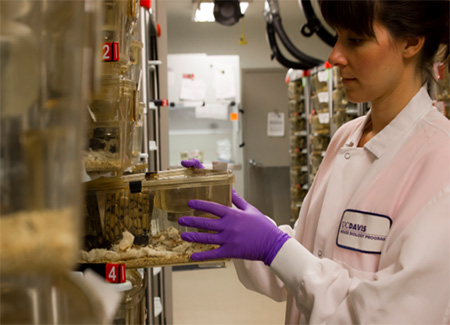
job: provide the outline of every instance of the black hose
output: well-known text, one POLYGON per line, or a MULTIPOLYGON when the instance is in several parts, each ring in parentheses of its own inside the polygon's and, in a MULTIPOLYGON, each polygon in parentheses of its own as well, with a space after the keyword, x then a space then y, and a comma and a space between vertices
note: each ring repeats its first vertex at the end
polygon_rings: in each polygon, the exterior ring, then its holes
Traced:
POLYGON ((305 54, 297 49, 293 43, 290 40, 283 28, 281 21, 281 18, 278 14, 273 16, 272 24, 275 31, 278 36, 283 44, 292 56, 293 56, 297 59, 303 62, 308 65, 317 66, 323 64, 324 62, 305 54))
POLYGON ((332 35, 324 28, 320 21, 317 17, 315 13, 310 0, 301 0, 303 11, 308 22, 302 27, 301 32, 305 37, 309 37, 316 33, 321 40, 325 42, 328 46, 334 47, 336 40, 336 36, 332 35))
POLYGON ((280 64, 287 68, 306 70, 311 68, 315 66, 315 65, 310 64, 302 62, 298 62, 287 59, 280 51, 276 40, 276 36, 274 28, 271 23, 267 23, 266 25, 267 37, 268 41, 272 54, 271 59, 275 58, 280 64))

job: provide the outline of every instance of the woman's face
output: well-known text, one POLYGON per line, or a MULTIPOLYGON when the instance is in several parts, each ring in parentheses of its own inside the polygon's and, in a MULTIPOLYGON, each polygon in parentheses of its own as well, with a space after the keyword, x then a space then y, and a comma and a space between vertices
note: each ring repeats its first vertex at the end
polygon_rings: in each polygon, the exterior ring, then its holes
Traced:
POLYGON ((386 99, 395 89, 401 80, 404 65, 400 42, 395 41, 384 27, 374 21, 374 30, 376 38, 358 35, 348 30, 337 30, 338 39, 328 59, 331 64, 339 68, 340 73, 347 97, 352 102, 374 102, 381 99, 386 99))

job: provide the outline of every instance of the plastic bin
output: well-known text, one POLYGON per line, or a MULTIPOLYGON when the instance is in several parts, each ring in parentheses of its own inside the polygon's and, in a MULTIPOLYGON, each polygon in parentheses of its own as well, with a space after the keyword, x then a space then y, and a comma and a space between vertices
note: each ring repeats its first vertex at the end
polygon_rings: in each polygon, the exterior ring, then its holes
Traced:
POLYGON ((85 152, 84 161, 87 172, 99 172, 122 171, 131 165, 133 138, 134 127, 138 117, 138 102, 137 85, 132 81, 123 79, 119 76, 102 76, 100 90, 89 104, 88 110, 89 126, 88 132, 89 144, 89 149, 85 152))
POLYGON ((141 174, 110 178, 103 178, 92 181, 86 184, 86 236, 85 247, 82 253, 82 259, 86 262, 108 262, 125 261, 126 267, 142 267, 181 264, 191 262, 189 256, 194 252, 215 248, 211 245, 207 245, 188 243, 180 240, 180 233, 189 229, 178 225, 177 221, 179 217, 186 215, 194 215, 210 218, 216 217, 190 209, 187 204, 190 199, 199 199, 211 201, 231 206, 231 193, 234 177, 231 171, 220 171, 205 169, 189 169, 170 170, 147 175, 141 174))
POLYGON ((289 99, 289 116, 291 117, 299 115, 305 113, 305 106, 304 101, 295 99, 291 99, 290 101, 289 99))

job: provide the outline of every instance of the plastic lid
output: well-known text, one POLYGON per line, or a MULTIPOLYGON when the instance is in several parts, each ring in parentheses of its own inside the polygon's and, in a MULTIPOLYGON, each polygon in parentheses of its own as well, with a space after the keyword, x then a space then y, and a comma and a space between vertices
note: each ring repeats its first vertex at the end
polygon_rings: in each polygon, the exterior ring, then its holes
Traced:
POLYGON ((126 282, 122 283, 107 283, 113 287, 113 289, 119 292, 127 291, 131 289, 132 289, 132 284, 128 279, 126 282))
POLYGON ((149 9, 151 8, 151 0, 140 0, 140 6, 149 9))

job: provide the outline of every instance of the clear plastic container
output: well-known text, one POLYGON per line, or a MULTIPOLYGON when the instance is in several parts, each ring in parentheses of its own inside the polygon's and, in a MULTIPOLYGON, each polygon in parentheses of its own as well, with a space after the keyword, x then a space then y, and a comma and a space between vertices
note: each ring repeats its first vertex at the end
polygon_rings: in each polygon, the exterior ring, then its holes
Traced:
POLYGON ((117 290, 123 292, 123 297, 115 316, 113 322, 114 325, 145 324, 146 317, 145 302, 145 289, 146 287, 143 278, 137 270, 129 269, 126 272, 126 281, 125 285, 121 284, 110 284, 117 290))
POLYGON ((141 78, 142 70, 142 49, 143 45, 141 41, 135 40, 130 40, 130 56, 128 64, 127 70, 124 74, 126 78, 131 80, 138 84, 139 84, 141 78))
POLYGON ((290 157, 291 165, 292 167, 299 166, 307 166, 307 155, 306 153, 302 153, 301 150, 294 150, 294 151, 290 153, 290 157))
POLYGON ((321 113, 317 114, 313 114, 310 116, 311 126, 311 132, 314 134, 329 134, 330 132, 330 127, 329 120, 328 123, 326 119, 322 119, 320 114, 324 114, 326 116, 325 114, 329 114, 327 113, 321 113))
POLYGON ((111 171, 120 172, 131 166, 134 127, 138 117, 138 100, 137 85, 132 81, 123 79, 119 76, 109 76, 103 75, 101 81, 100 90, 89 103, 89 125, 88 129, 89 147, 84 156, 84 161, 87 172, 107 172, 111 171))
POLYGON ((291 186, 304 185, 308 183, 308 177, 307 172, 300 166, 290 167, 290 182, 291 186))
POLYGON ((329 142, 329 135, 327 134, 322 134, 324 135, 319 134, 318 135, 314 135, 310 136, 311 142, 311 147, 313 151, 324 151, 327 149, 329 142))
POLYGON ((103 307, 90 290, 93 290, 85 284, 82 278, 77 278, 74 274, 59 273, 55 274, 27 274, 2 276, 0 280, 0 324, 105 324, 103 307))
POLYGON ((294 99, 290 99, 292 100, 289 100, 289 116, 291 117, 299 115, 305 113, 305 105, 304 101, 294 99))
POLYGON ((289 117, 290 123, 290 131, 294 133, 297 132, 306 131, 307 128, 306 123, 306 119, 303 117, 299 116, 289 117))
POLYGON ((190 199, 199 199, 211 201, 231 206, 231 193, 234 177, 231 171, 220 171, 205 169, 188 169, 184 168, 149 174, 131 175, 119 177, 97 179, 86 184, 86 237, 85 247, 82 253, 82 259, 86 262, 125 261, 127 267, 142 267, 162 265, 170 265, 191 262, 189 257, 192 252, 213 249, 212 245, 193 244, 182 241, 180 237, 180 233, 189 229, 178 225, 177 221, 180 216, 189 215, 195 215, 210 218, 216 218, 211 215, 190 209, 187 204, 190 199), (127 249, 116 249, 122 247, 127 249))
POLYGON ((300 99, 300 96, 303 95, 304 89, 303 90, 302 80, 295 80, 297 81, 292 81, 288 83, 288 98, 291 99, 300 99))
POLYGON ((312 175, 314 175, 315 176, 319 168, 323 158, 323 156, 322 152, 313 152, 313 153, 310 158, 311 159, 311 163, 312 175))
POLYGON ((344 88, 342 87, 333 90, 333 104, 334 110, 345 110, 349 104, 349 103, 346 97, 344 88))
POLYGON ((104 18, 102 29, 103 33, 102 54, 102 60, 104 63, 102 66, 102 74, 116 75, 120 71, 126 71, 130 58, 130 41, 138 19, 139 9, 139 0, 103 0, 104 18))
POLYGON ((291 134, 290 139, 290 143, 291 149, 301 149, 306 148, 306 137, 304 136, 291 134))
POLYGON ((304 199, 307 193, 307 190, 303 189, 302 186, 297 185, 295 186, 291 186, 290 190, 291 192, 291 198, 293 201, 302 202, 304 199))
POLYGON ((311 88, 312 94, 315 94, 319 92, 327 91, 329 74, 329 70, 328 69, 322 70, 324 69, 316 69, 311 75, 311 88))
POLYGON ((1 28, 0 33, 1 78, 0 83, 1 102, 0 117, 0 143, 1 147, 0 178, 1 193, 0 198, 0 269, 2 274, 26 272, 56 271, 70 269, 76 262, 79 248, 81 192, 80 159, 82 120, 82 108, 86 106, 85 94, 89 91, 85 81, 89 79, 89 71, 84 64, 88 62, 83 55, 93 49, 87 47, 85 36, 95 34, 94 30, 87 30, 91 13, 86 14, 84 1, 24 1, 0 1, 1 28))

